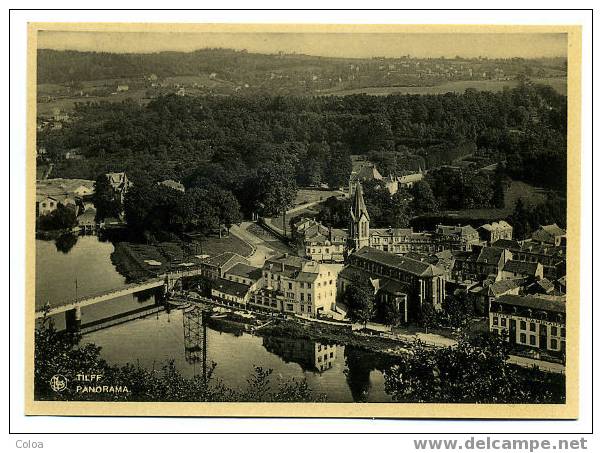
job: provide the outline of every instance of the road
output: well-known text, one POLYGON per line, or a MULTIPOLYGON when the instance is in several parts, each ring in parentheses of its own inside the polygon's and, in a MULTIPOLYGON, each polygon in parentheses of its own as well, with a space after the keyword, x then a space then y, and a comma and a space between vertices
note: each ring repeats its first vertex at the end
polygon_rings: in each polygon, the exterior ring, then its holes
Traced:
POLYGON ((258 267, 262 267, 267 258, 276 254, 276 251, 269 247, 268 242, 248 231, 247 228, 254 223, 251 222, 243 222, 239 225, 233 225, 230 230, 230 233, 233 234, 253 247, 253 253, 247 258, 252 266, 258 267))
POLYGON ((545 361, 519 356, 514 355, 510 355, 508 362, 514 364, 522 366, 528 368, 535 366, 539 367, 543 371, 561 374, 565 374, 565 365, 557 363, 545 361))

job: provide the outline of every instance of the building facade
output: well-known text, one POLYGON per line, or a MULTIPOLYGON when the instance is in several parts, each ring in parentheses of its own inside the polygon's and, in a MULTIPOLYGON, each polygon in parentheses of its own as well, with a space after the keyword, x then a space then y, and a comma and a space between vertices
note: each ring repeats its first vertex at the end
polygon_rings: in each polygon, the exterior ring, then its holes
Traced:
POLYGON ((489 315, 489 330, 493 333, 505 335, 511 343, 534 349, 540 349, 555 353, 564 354, 566 349, 566 299, 562 296, 524 295, 503 295, 491 304, 489 315))
POLYGON ((296 314, 314 317, 321 313, 327 312, 335 309, 336 303, 336 276, 334 272, 320 263, 295 256, 285 254, 278 257, 268 258, 263 267, 263 288, 254 293, 251 303, 258 307, 272 311, 278 311, 291 314, 296 314))
POLYGON ((385 252, 369 247, 365 247, 348 256, 348 265, 339 273, 337 284, 337 292, 342 295, 349 286, 355 284, 362 278, 369 278, 376 292, 382 289, 391 297, 396 297, 399 302, 405 300, 405 306, 400 308, 400 312, 406 312, 405 321, 416 319, 423 305, 428 303, 439 311, 446 296, 445 281, 445 271, 429 263, 385 252))

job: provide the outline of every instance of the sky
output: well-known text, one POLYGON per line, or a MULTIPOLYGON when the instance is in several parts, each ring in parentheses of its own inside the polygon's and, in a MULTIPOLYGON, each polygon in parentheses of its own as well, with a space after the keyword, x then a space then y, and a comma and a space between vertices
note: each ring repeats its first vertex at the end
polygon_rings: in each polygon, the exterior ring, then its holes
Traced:
POLYGON ((162 51, 191 51, 206 48, 226 48, 240 50, 244 49, 254 53, 294 53, 318 56, 359 58, 374 57, 398 57, 404 55, 415 57, 476 57, 501 58, 520 57, 527 58, 567 56, 567 35, 563 33, 361 33, 269 33, 261 32, 251 33, 229 32, 97 32, 75 31, 39 31, 38 36, 38 48, 64 50, 147 53, 162 51))

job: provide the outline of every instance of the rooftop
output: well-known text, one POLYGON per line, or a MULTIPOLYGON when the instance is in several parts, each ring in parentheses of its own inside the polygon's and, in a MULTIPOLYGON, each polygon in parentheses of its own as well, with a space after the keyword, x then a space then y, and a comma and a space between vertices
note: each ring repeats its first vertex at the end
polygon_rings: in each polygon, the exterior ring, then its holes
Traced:
POLYGON ((511 272, 526 275, 535 275, 536 272, 540 264, 536 262, 527 262, 514 260, 510 260, 505 263, 503 270, 506 272, 511 272))
POLYGON ((229 274, 246 278, 253 280, 259 280, 262 275, 262 269, 248 265, 244 263, 237 263, 233 267, 226 272, 229 274))
POLYGON ((364 247, 351 255, 356 257, 392 267, 417 276, 429 276, 442 275, 444 274, 444 270, 436 266, 423 262, 404 256, 400 256, 381 251, 371 247, 364 247))
POLYGON ((508 305, 528 308, 532 309, 549 311, 553 312, 562 313, 566 313, 566 298, 562 296, 526 295, 521 296, 517 295, 503 295, 497 299, 497 302, 508 305))
POLYGON ((213 284, 212 289, 214 289, 227 294, 239 297, 244 297, 248 293, 250 286, 237 282, 222 278, 218 278, 213 284))

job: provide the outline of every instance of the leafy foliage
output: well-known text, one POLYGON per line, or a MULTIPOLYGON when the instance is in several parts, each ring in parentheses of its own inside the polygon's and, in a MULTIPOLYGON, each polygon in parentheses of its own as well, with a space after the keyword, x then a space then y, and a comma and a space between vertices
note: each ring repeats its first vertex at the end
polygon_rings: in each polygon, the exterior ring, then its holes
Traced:
POLYGON ((75 209, 69 206, 66 206, 61 203, 58 203, 57 208, 50 213, 39 216, 37 220, 37 225, 36 229, 49 231, 56 230, 67 230, 76 226, 77 224, 75 209))
POLYGON ((354 322, 358 322, 366 324, 374 318, 374 292, 368 283, 355 283, 347 287, 342 297, 343 301, 348 308, 347 317, 354 322))
POLYGON ((500 336, 484 335, 473 340, 461 339, 457 346, 432 350, 418 343, 412 349, 412 354, 405 358, 385 373, 385 389, 397 402, 509 403, 562 403, 564 399, 564 376, 545 373, 535 370, 526 371, 507 362, 509 355, 509 346, 500 336))

